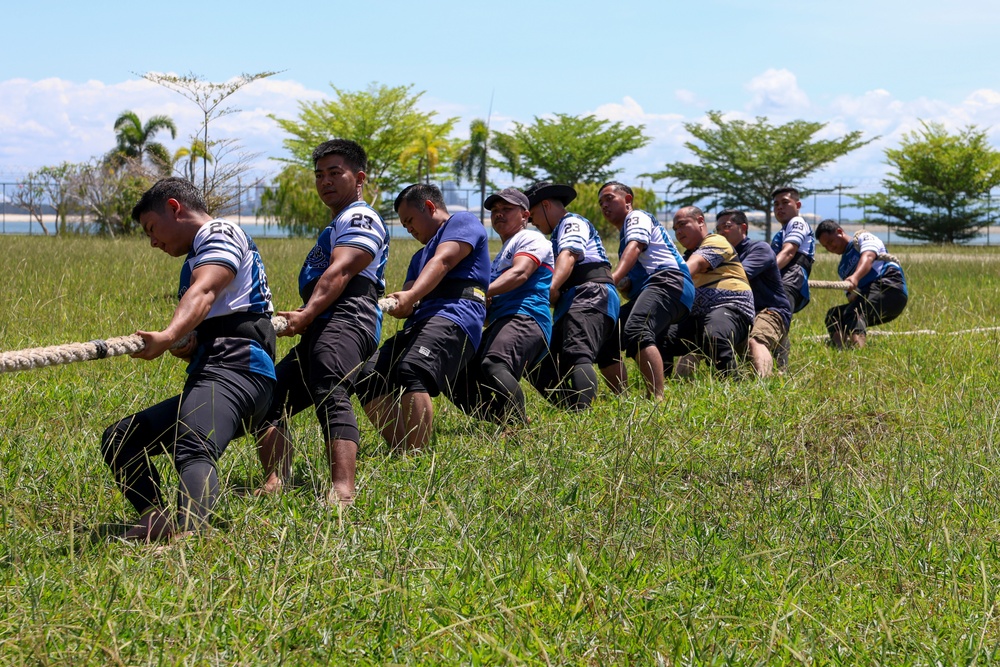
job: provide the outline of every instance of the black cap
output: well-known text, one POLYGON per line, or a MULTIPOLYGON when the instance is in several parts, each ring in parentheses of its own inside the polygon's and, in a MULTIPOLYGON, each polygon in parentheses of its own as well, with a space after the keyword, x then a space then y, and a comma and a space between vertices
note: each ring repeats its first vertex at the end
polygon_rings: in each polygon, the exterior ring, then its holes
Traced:
POLYGON ((491 210, 493 206, 501 200, 521 207, 526 210, 530 208, 528 198, 518 189, 512 187, 504 189, 489 196, 484 203, 485 208, 491 210))
POLYGON ((568 185, 562 184, 554 184, 548 181, 541 181, 532 184, 526 188, 524 192, 529 202, 529 208, 533 207, 543 200, 552 199, 560 201, 564 206, 567 205, 575 199, 577 194, 574 188, 568 185))

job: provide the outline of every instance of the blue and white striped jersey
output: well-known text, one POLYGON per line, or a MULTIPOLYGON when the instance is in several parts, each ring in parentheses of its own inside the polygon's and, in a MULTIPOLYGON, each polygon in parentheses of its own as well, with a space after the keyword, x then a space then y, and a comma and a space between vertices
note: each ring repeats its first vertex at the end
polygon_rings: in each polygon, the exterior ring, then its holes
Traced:
POLYGON ((569 250, 575 255, 577 264, 586 264, 596 262, 602 262, 610 264, 599 234, 596 229, 585 217, 572 213, 567 213, 556 226, 551 236, 554 256, 557 258, 562 251, 569 250))
POLYGON ((178 294, 180 299, 190 286, 192 271, 201 265, 216 264, 224 266, 234 273, 235 277, 217 298, 205 319, 242 312, 272 314, 273 308, 264 266, 255 243, 241 228, 225 220, 217 219, 203 225, 197 233, 182 269, 178 294))
POLYGON ((795 216, 784 225, 773 237, 770 245, 776 256, 786 242, 798 245, 798 252, 807 255, 811 260, 815 260, 815 240, 811 226, 800 216, 795 216))
MULTIPOLYGON (((273 313, 270 291, 263 263, 255 243, 241 228, 225 220, 216 219, 202 225, 196 235, 181 271, 178 298, 182 297, 190 287, 193 271, 199 267, 212 264, 224 266, 234 273, 234 278, 216 298, 204 321, 240 313, 256 313, 267 316, 273 313)), ((274 364, 270 353, 254 339, 223 336, 208 340, 198 339, 198 346, 187 369, 190 374, 208 365, 233 368, 274 378, 274 364)))
POLYGON ((875 254, 876 258, 867 274, 860 279, 858 286, 860 292, 865 293, 870 285, 889 271, 895 270, 899 272, 904 293, 908 293, 904 275, 901 266, 897 263, 878 258, 887 253, 884 243, 872 233, 863 231, 858 233, 842 255, 838 268, 838 274, 842 280, 853 274, 864 252, 871 252, 875 254))
POLYGON ((384 271, 389 249, 389 238, 386 226, 380 215, 364 201, 358 201, 344 208, 320 234, 316 244, 307 256, 299 275, 299 290, 304 302, 311 291, 310 287, 315 283, 329 266, 333 248, 337 246, 351 246, 363 249, 373 256, 372 262, 358 274, 370 280, 381 290, 385 288, 384 271))
MULTIPOLYGON (((690 282, 690 273, 686 264, 662 225, 654 216, 645 211, 633 210, 627 216, 620 232, 619 245, 619 259, 629 243, 635 241, 645 246, 638 259, 628 274, 631 286, 628 296, 631 300, 637 298, 648 281, 650 276, 662 270, 678 271, 687 276, 686 282, 690 282)), ((690 293, 693 301, 694 289, 692 283, 690 293)), ((684 304, 690 308, 690 303, 684 304)))

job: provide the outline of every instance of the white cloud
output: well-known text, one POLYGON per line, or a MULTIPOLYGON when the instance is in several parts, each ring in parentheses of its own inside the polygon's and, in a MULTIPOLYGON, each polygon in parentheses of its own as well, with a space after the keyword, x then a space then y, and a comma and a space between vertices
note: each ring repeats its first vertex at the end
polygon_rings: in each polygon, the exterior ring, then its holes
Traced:
MULTIPOLYGON (((188 143, 201 126, 202 114, 196 105, 175 92, 141 79, 108 84, 98 81, 79 83, 58 79, 39 80, 12 79, 0 82, 0 99, 5 100, 0 116, 0 174, 9 179, 39 167, 64 162, 82 162, 103 154, 115 146, 113 122, 122 111, 133 110, 144 121, 154 115, 169 115, 178 127, 178 137, 172 141, 167 133, 160 133, 155 138, 172 150, 188 143)), ((327 97, 325 93, 309 89, 296 82, 267 79, 246 86, 229 99, 230 105, 243 111, 218 118, 210 127, 210 132, 219 138, 237 137, 249 151, 264 153, 258 167, 266 171, 274 170, 266 157, 282 155, 282 133, 268 115, 291 118, 298 114, 298 100, 318 100, 327 97)))
MULTIPOLYGON (((199 108, 178 94, 141 79, 118 82, 9 79, 0 83, 0 180, 13 180, 29 170, 66 161, 79 162, 104 153, 114 146, 113 120, 125 109, 133 110, 144 120, 159 113, 171 116, 179 127, 179 137, 172 142, 166 134, 156 137, 173 149, 185 144, 202 123, 199 108)), ((858 129, 868 138, 879 135, 880 139, 836 162, 817 176, 817 182, 866 184, 875 188, 885 172, 884 149, 897 144, 903 134, 919 127, 919 120, 941 122, 953 129, 971 124, 990 129, 992 141, 1000 144, 1000 91, 985 88, 972 91, 958 103, 929 98, 899 99, 886 89, 810 99, 789 70, 770 69, 746 82, 747 102, 724 111, 725 117, 749 120, 764 114, 776 123, 800 118, 828 123, 821 138, 833 138, 858 129)), ((286 137, 269 117, 294 118, 299 112, 299 102, 328 99, 333 92, 310 89, 292 80, 264 79, 242 89, 230 101, 244 111, 218 119, 211 127, 216 137, 238 137, 249 152, 261 153, 260 168, 269 173, 277 170, 275 163, 267 158, 283 156, 282 140, 286 137)), ((664 163, 693 159, 683 144, 691 139, 684 123, 706 122, 702 110, 710 106, 688 90, 675 91, 678 100, 698 104, 696 113, 678 113, 646 108, 631 96, 603 104, 589 112, 603 119, 643 125, 651 143, 619 161, 623 178, 636 178, 640 173, 662 170, 664 163)), ((481 113, 466 105, 425 97, 420 108, 437 111, 441 117, 462 116, 454 134, 468 137, 468 123, 481 113)), ((509 132, 515 121, 531 123, 531 117, 519 118, 499 110, 492 115, 491 127, 509 132)))
POLYGON ((794 115, 809 110, 810 104, 808 96, 799 88, 796 76, 787 69, 768 69, 763 73, 753 78, 746 84, 745 89, 753 95, 746 109, 756 115, 772 115, 782 117, 788 115, 794 115))

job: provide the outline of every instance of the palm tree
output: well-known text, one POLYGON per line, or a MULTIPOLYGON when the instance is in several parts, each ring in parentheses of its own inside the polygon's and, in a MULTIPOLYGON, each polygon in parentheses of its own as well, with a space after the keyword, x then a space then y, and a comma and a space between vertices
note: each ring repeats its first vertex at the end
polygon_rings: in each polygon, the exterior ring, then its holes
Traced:
POLYGON ((176 168, 177 163, 183 159, 188 158, 186 163, 182 167, 180 171, 184 178, 194 183, 196 176, 196 166, 198 160, 203 160, 207 163, 213 163, 213 158, 211 153, 206 150, 204 142, 199 139, 193 139, 192 143, 190 147, 181 147, 173 154, 172 163, 176 168))
POLYGON ((172 119, 165 115, 153 116, 143 125, 138 115, 130 110, 126 110, 115 121, 114 128, 116 135, 117 146, 114 153, 119 163, 125 158, 135 158, 141 163, 146 156, 160 172, 169 173, 172 161, 169 151, 161 144, 152 140, 155 135, 162 130, 169 130, 172 139, 176 138, 177 129, 172 119))
POLYGON ((488 148, 489 130, 486 122, 480 119, 474 119, 470 125, 470 138, 467 144, 460 149, 453 164, 453 172, 459 185, 463 177, 478 182, 480 186, 481 201, 480 218, 484 216, 483 204, 485 200, 486 178, 488 163, 488 148))
POLYGON ((455 121, 451 120, 440 124, 429 124, 422 128, 412 142, 400 155, 400 161, 405 164, 414 158, 418 159, 417 170, 417 182, 423 176, 425 183, 430 183, 430 177, 438 168, 443 154, 447 155, 452 145, 447 136, 451 131, 455 121))

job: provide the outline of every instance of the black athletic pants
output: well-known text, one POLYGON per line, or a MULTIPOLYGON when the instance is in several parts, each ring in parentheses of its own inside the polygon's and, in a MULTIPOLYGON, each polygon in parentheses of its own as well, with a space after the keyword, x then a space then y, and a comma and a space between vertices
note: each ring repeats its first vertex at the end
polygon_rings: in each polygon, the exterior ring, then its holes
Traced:
POLYGON ((217 462, 232 439, 241 435, 256 421, 262 419, 271 402, 274 381, 261 375, 217 367, 203 369, 188 378, 182 393, 121 420, 105 430, 102 442, 102 455, 114 474, 116 482, 128 501, 141 514, 152 508, 164 507, 160 475, 150 459, 159 454, 171 455, 180 477, 179 506, 180 530, 189 530, 204 524, 215 503, 218 493, 217 462))

